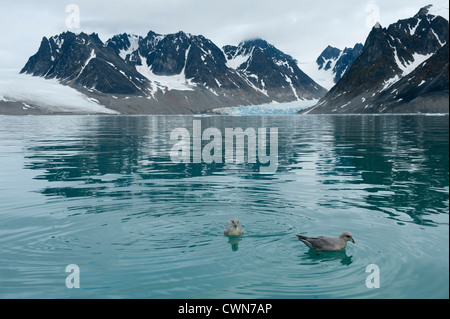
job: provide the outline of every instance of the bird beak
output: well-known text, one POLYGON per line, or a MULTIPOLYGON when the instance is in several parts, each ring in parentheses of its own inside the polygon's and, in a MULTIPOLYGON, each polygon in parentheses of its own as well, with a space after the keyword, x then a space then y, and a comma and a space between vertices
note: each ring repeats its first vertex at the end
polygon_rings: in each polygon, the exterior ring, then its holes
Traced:
POLYGON ((352 243, 355 244, 356 244, 354 240, 352 238, 352 243))

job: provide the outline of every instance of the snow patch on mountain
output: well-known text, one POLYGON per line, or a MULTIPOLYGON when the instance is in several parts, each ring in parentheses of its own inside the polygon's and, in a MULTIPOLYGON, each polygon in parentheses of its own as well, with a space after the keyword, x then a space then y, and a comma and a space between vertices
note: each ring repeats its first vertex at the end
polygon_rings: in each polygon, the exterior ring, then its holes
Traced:
POLYGON ((286 75, 285 74, 285 78, 286 82, 288 82, 292 90, 295 97, 296 97, 297 101, 301 100, 298 95, 293 84, 291 79, 286 75))
MULTIPOLYGON (((153 87, 152 94, 156 93, 157 89, 162 89, 163 92, 167 90, 193 91, 196 85, 196 84, 186 78, 185 73, 185 66, 179 75, 177 74, 169 76, 157 75, 152 72, 152 67, 148 65, 145 58, 140 55, 141 65, 136 65, 136 70, 141 74, 148 79, 154 84, 153 87)), ((186 60, 190 49, 190 47, 186 52, 186 60)))
POLYGON ((248 54, 246 55, 237 55, 230 59, 228 59, 226 63, 227 67, 228 67, 235 70, 239 68, 242 65, 247 62, 251 55, 252 54, 248 54))
POLYGON ((413 53, 413 61, 408 63, 409 62, 402 62, 397 55, 397 51, 394 47, 394 57, 398 67, 402 72, 401 76, 397 75, 384 81, 383 83, 383 87, 380 91, 384 91, 408 75, 416 69, 420 65, 430 58, 434 54, 428 54, 424 55, 417 53, 413 53))
POLYGON ((328 90, 329 90, 335 85, 334 78, 335 74, 333 73, 333 69, 331 68, 327 70, 323 69, 319 69, 315 60, 310 62, 299 62, 298 65, 300 69, 301 69, 318 84, 328 90))
POLYGON ((139 43, 140 37, 136 35, 128 35, 128 40, 130 44, 126 49, 123 49, 119 51, 119 55, 122 59, 126 60, 127 56, 131 54, 139 48, 139 43))
MULTIPOLYGON (((432 53, 424 55, 418 53, 414 53, 413 56, 413 61, 408 63, 398 63, 399 68, 403 71, 402 75, 403 77, 408 75, 413 71, 421 64, 431 57, 434 54, 432 53)), ((397 61, 399 61, 397 56, 396 62, 397 61)))
POLYGON ((410 33, 411 36, 415 34, 418 27, 421 21, 419 18, 415 26, 411 27, 411 25, 409 29, 410 33))
POLYGON ((83 72, 86 67, 92 59, 96 58, 96 55, 94 49, 92 49, 91 52, 90 56, 86 61, 77 77, 78 78, 83 72))

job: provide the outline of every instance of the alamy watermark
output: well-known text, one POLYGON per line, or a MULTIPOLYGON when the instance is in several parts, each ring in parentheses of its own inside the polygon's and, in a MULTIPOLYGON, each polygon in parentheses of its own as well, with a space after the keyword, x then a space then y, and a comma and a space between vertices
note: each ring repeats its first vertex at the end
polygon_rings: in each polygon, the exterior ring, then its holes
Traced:
POLYGON ((70 29, 79 29, 80 27, 80 9, 78 5, 76 4, 68 4, 65 9, 65 12, 69 14, 66 18, 65 23, 67 28, 70 29))
POLYGON ((376 24, 376 23, 380 21, 381 16, 380 12, 381 12, 379 5, 378 5, 374 3, 369 3, 366 7, 365 12, 368 14, 365 21, 366 26, 368 29, 372 29, 376 24))
POLYGON ((80 288, 80 269, 78 265, 74 264, 71 264, 66 266, 66 273, 70 273, 66 278, 65 285, 66 283, 66 287, 70 289, 75 288, 80 288))
MULTIPOLYGON (((66 277, 65 284, 68 289, 76 288, 80 288, 80 269, 78 265, 74 264, 70 264, 66 266, 65 272, 70 274, 66 277)), ((366 277, 365 284, 368 289, 380 288, 380 269, 378 265, 374 264, 370 264, 366 267, 365 272, 370 274, 366 277)))
POLYGON ((256 129, 252 128, 248 128, 244 130, 241 128, 225 128, 224 133, 217 128, 210 127, 202 131, 201 120, 194 120, 192 134, 185 128, 175 128, 170 135, 170 140, 176 142, 169 153, 173 163, 203 163, 210 164, 214 163, 237 164, 247 163, 252 164, 260 163, 259 170, 261 174, 275 174, 278 168, 278 128, 260 128, 256 129), (207 144, 202 147, 202 141, 209 141, 207 144))
POLYGON ((377 264, 369 264, 366 268, 366 273, 370 273, 366 278, 365 285, 366 283, 366 287, 370 289, 375 288, 380 288, 380 270, 377 264))

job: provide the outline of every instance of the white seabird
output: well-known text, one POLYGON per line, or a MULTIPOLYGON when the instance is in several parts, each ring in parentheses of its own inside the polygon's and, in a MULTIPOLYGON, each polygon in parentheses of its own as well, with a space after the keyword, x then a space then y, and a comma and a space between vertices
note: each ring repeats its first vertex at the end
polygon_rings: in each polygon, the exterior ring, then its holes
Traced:
POLYGON ((244 231, 238 219, 236 217, 235 219, 229 220, 229 222, 227 226, 226 226, 224 230, 224 234, 230 236, 239 236, 243 234, 244 232, 244 231))

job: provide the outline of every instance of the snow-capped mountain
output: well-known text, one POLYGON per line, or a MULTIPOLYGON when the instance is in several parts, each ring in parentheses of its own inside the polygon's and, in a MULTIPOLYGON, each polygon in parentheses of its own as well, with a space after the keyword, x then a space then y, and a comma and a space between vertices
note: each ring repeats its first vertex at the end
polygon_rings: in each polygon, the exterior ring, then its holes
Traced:
POLYGON ((242 42, 237 46, 224 46, 223 50, 226 56, 228 66, 232 69, 236 70, 241 76, 251 87, 276 101, 309 100, 319 98, 325 94, 326 90, 315 82, 299 68, 295 59, 277 49, 272 45, 261 39, 255 39, 242 42))
POLYGON ((343 50, 330 46, 327 47, 319 56, 316 61, 300 64, 300 67, 315 81, 328 90, 330 90, 342 77, 350 68, 353 63, 361 53, 363 48, 362 44, 358 43, 352 48, 346 48, 343 50))
POLYGON ((89 90, 94 90, 105 93, 132 94, 142 93, 149 84, 146 78, 136 71, 136 69, 128 64, 115 53, 111 48, 104 46, 103 42, 99 39, 97 34, 88 35, 84 33, 76 34, 69 32, 65 32, 48 39, 44 37, 37 53, 30 58, 24 67, 20 72, 36 76, 40 76, 49 79, 59 79, 62 83, 78 87, 83 87, 89 90))
POLYGON ((336 48, 329 46, 326 48, 318 58, 316 62, 319 70, 327 71, 331 71, 333 78, 333 82, 337 83, 351 66, 361 53, 363 48, 363 44, 358 43, 352 48, 346 48, 342 51, 336 48))
POLYGON ((212 41, 200 35, 193 35, 180 32, 173 34, 161 35, 151 31, 145 37, 123 33, 113 37, 104 43, 94 34, 88 35, 84 33, 77 34, 66 32, 48 39, 44 37, 38 52, 31 57, 21 72, 50 79, 57 79, 97 99, 104 105, 124 113, 194 113, 225 106, 251 105, 274 102, 287 102, 296 100, 317 99, 323 96, 326 91, 302 72, 296 65, 294 60, 263 40, 245 42, 235 48, 236 52, 231 56, 232 47, 228 46, 223 50, 215 45, 212 41), (240 55, 247 58, 244 65, 232 65, 240 55))
POLYGON ((444 18, 430 13, 431 5, 423 8, 412 18, 400 20, 384 29, 378 22, 369 34, 361 54, 337 84, 320 100, 318 104, 306 112, 313 113, 368 113, 405 112, 411 104, 410 112, 426 112, 427 104, 432 111, 448 112, 448 60, 441 61, 435 58, 433 62, 435 67, 429 68, 430 63, 423 64, 448 43, 449 35, 449 22, 444 18), (422 91, 424 83, 434 81, 438 76, 443 82, 442 73, 447 68, 446 83, 439 86, 444 88, 441 92, 442 96, 447 98, 447 103, 435 105, 437 90, 433 94, 433 98, 429 102, 426 98, 428 91, 422 91), (422 95, 415 96, 410 94, 402 98, 396 95, 399 91, 394 85, 400 81, 403 91, 410 91, 403 85, 406 77, 410 78, 409 85, 415 86, 422 95), (419 67, 428 70, 429 74, 420 70, 414 71, 419 67), (418 107, 417 102, 419 97, 424 107, 418 107), (415 77, 414 81, 408 76, 414 72, 415 77), (417 88, 420 83, 421 89, 417 88))
POLYGON ((164 91, 169 90, 193 91, 198 87, 204 88, 217 96, 225 96, 235 89, 248 92, 252 91, 237 73, 227 67, 225 57, 222 51, 211 41, 202 36, 195 36, 182 32, 166 35, 160 35, 150 31, 145 38, 124 34, 114 37, 106 42, 107 46, 111 48, 128 63, 133 65, 139 72, 154 84, 153 94, 160 90, 164 91))

